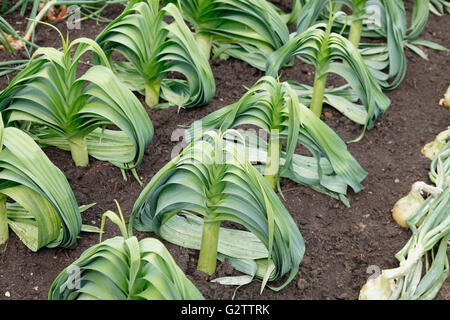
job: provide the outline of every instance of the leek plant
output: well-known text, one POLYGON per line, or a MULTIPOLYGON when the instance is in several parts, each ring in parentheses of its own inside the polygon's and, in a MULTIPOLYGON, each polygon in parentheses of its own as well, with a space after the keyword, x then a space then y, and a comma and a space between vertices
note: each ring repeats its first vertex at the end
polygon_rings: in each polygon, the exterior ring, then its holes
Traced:
MULTIPOLYGON (((151 231, 168 241, 200 250, 197 269, 210 275, 214 274, 217 259, 229 258, 237 269, 247 273, 245 284, 255 276, 263 279, 261 291, 268 281, 279 280, 289 271, 288 279, 280 286, 272 289, 279 290, 288 284, 296 275, 305 250, 303 239, 294 221, 266 180, 250 163, 243 152, 229 139, 243 142, 244 137, 234 130, 228 130, 224 132, 210 131, 205 133, 192 142, 177 156, 162 168, 142 191, 134 206, 130 219, 129 230, 134 226, 141 231, 151 231), (224 219, 244 226, 248 231, 225 229, 219 226, 224 219)), ((225 282, 231 279, 220 279, 225 282)))
POLYGON ((273 53, 268 60, 266 74, 275 77, 285 62, 293 57, 297 57, 315 67, 315 75, 312 95, 309 107, 316 116, 320 117, 323 105, 328 73, 334 73, 344 78, 361 100, 362 106, 353 102, 333 104, 341 112, 350 119, 364 126, 362 134, 355 141, 359 140, 363 137, 365 130, 373 127, 375 119, 386 111, 390 104, 389 98, 383 94, 382 90, 370 71, 356 48, 344 37, 331 31, 333 18, 331 16, 328 25, 320 23, 313 26, 290 40, 282 47, 273 53))
POLYGON ((136 237, 128 233, 122 213, 119 206, 120 217, 111 211, 104 212, 101 229, 103 230, 106 217, 110 218, 112 222, 118 225, 122 235, 102 241, 100 235, 100 243, 84 251, 80 257, 58 275, 51 286, 48 295, 48 300, 204 300, 203 296, 178 266, 169 252, 159 240, 151 238, 146 238, 140 241, 136 237))
POLYGON ((406 218, 406 224, 412 232, 412 237, 407 243, 395 256, 399 261, 399 267, 392 269, 383 270, 381 274, 375 278, 368 280, 361 290, 359 299, 398 299, 405 300, 432 299, 436 296, 449 274, 449 263, 447 254, 450 237, 450 217, 449 213, 450 203, 450 142, 448 142, 433 159, 430 171, 430 177, 435 186, 424 185, 424 190, 431 194, 425 199, 421 199, 412 214, 406 218))
MULTIPOLYGON (((83 229, 79 208, 77 202, 68 182, 64 175, 48 158, 35 142, 25 133, 14 127, 3 128, 3 121, 0 116, 0 244, 4 244, 9 239, 9 229, 11 229, 30 250, 36 251, 44 246, 51 247, 69 247, 75 244, 77 236, 83 229), (7 203, 7 199, 13 200, 7 203)), ((95 231, 91 228, 86 227, 85 231, 95 231)))
MULTIPOLYGON (((408 48, 426 60, 427 56, 419 46, 428 47, 437 50, 447 50, 446 48, 438 44, 418 38, 423 31, 428 20, 430 0, 415 0, 410 25, 407 25, 406 11, 402 0, 343 0, 335 2, 344 4, 352 10, 353 15, 349 18, 344 15, 337 15, 333 22, 333 30, 342 30, 349 35, 350 42, 359 49, 364 60, 382 88, 386 90, 393 90, 401 83, 405 76, 407 67, 406 63, 405 48, 408 48), (360 42, 361 37, 374 39, 378 42, 365 43, 360 42), (377 40, 386 40, 381 43, 377 40), (383 71, 388 67, 388 72, 383 71)), ((309 1, 305 4, 297 18, 297 34, 302 33, 315 24, 326 19, 327 10, 331 10, 327 6, 328 0, 318 0, 316 1, 309 1)))
POLYGON ((135 167, 142 161, 145 146, 150 142, 153 136, 153 125, 144 108, 135 95, 121 84, 109 67, 109 62, 100 47, 92 40, 80 37, 69 44, 61 35, 63 51, 52 48, 40 48, 35 52, 27 66, 13 79, 8 87, 0 93, 0 109, 10 123, 19 125, 44 146, 55 146, 64 150, 70 150, 76 166, 88 166, 89 155, 102 161, 108 161, 124 170, 131 170, 136 177, 135 167), (77 72, 81 58, 87 51, 95 51, 101 58, 103 64, 92 67, 77 79, 77 72))
POLYGON ((267 57, 289 40, 289 32, 286 23, 274 5, 265 0, 166 0, 162 3, 178 3, 184 17, 192 25, 195 32, 197 43, 209 59, 212 50, 214 57, 226 58, 230 56, 244 61, 261 70, 265 69, 267 57))
POLYGON ((299 102, 297 94, 286 81, 281 83, 273 77, 267 76, 260 79, 238 102, 222 108, 193 123, 186 133, 186 140, 190 141, 206 131, 217 129, 222 131, 244 125, 252 125, 261 128, 270 135, 267 141, 249 133, 246 134, 247 146, 246 152, 250 160, 255 163, 272 188, 279 186, 279 177, 285 177, 341 200, 345 205, 350 206, 345 195, 349 185, 355 192, 359 192, 362 188, 361 182, 367 174, 347 150, 346 146, 339 136, 305 106, 299 102), (299 143, 310 151, 312 156, 295 154, 296 148, 299 143), (285 150, 281 147, 285 144, 285 150))
POLYGON ((168 106, 175 105, 186 108, 202 105, 208 102, 215 94, 215 80, 208 61, 196 43, 194 36, 185 23, 178 9, 172 3, 159 10, 159 0, 147 0, 145 1, 130 1, 123 13, 108 25, 96 40, 105 51, 109 59, 112 60, 114 51, 121 54, 127 61, 111 61, 112 66, 119 78, 132 90, 145 94, 146 104, 150 107, 157 105, 160 97, 169 103, 160 106, 168 106), (187 80, 168 78, 169 73, 178 73, 183 75, 187 80), (167 15, 174 19, 173 23, 168 24, 162 20, 167 15))

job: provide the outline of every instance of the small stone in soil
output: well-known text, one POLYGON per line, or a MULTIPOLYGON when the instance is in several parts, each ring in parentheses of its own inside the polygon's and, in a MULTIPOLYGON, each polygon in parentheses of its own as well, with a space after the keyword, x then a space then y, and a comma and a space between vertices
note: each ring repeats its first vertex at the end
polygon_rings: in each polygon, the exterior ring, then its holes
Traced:
POLYGON ((297 281, 297 286, 300 290, 304 290, 307 286, 307 281, 305 279, 301 278, 297 281))
POLYGON ((330 112, 326 111, 325 113, 324 111, 324 115, 326 119, 331 119, 333 116, 334 115, 330 112))

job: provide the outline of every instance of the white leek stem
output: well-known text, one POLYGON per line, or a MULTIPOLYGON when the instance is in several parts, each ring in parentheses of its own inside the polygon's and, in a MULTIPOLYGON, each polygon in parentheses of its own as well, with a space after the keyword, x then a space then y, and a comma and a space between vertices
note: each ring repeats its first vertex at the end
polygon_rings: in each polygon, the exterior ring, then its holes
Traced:
POLYGON ((195 36, 195 39, 197 43, 202 50, 205 55, 205 57, 209 60, 211 52, 212 42, 212 36, 210 35, 206 35, 201 33, 197 33, 195 36))
POLYGON ((159 80, 152 80, 154 81, 150 81, 145 84, 145 101, 148 107, 153 107, 159 103, 160 89, 160 85, 161 85, 159 80))
POLYGON ((7 214, 6 205, 6 196, 2 195, 0 195, 0 245, 6 243, 9 237, 8 224, 7 214))
POLYGON ((88 156, 86 137, 75 137, 77 138, 73 138, 68 141, 69 143, 71 154, 76 166, 83 167, 88 166, 89 162, 89 154, 88 156))

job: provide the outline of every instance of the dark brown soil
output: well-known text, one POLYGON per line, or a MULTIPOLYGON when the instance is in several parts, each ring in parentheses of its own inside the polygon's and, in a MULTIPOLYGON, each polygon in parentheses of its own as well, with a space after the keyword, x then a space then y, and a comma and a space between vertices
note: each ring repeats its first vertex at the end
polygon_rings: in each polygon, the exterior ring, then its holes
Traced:
MULTIPOLYGON (((286 197, 285 205, 294 218, 306 242, 306 253, 297 276, 285 289, 277 293, 267 288, 259 295, 260 281, 238 289, 235 299, 332 299, 357 299, 361 287, 370 275, 367 271, 369 266, 375 265, 382 269, 396 267, 397 261, 394 256, 410 237, 410 232, 397 226, 392 220, 390 211, 396 201, 408 192, 411 184, 418 180, 427 181, 430 161, 421 155, 420 149, 450 124, 450 112, 437 104, 450 83, 450 52, 428 51, 429 61, 423 60, 413 53, 407 51, 408 67, 406 78, 396 90, 387 93, 393 104, 360 142, 348 145, 349 150, 368 172, 368 176, 363 183, 366 188, 358 194, 348 193, 352 208, 346 208, 337 201, 287 180, 282 180, 282 189, 286 197)), ((159 169, 170 160, 171 150, 181 142, 172 139, 172 133, 182 125, 188 125, 213 111, 235 101, 264 74, 240 61, 231 59, 227 61, 211 60, 217 87, 216 95, 207 106, 177 112, 176 108, 148 111, 155 128, 155 136, 146 149, 144 161, 137 170, 145 185, 159 169)), ((45 299, 53 279, 85 250, 98 242, 98 235, 82 233, 77 244, 71 249, 42 249, 36 253, 30 252, 13 233, 5 246, 0 246, 0 299, 45 299), (10 292, 10 298, 5 297, 5 292, 10 292)), ((77 168, 73 164, 69 153, 48 147, 45 151, 49 157, 66 175, 80 204, 98 203, 83 215, 83 223, 99 226, 103 212, 116 209, 114 199, 118 200, 127 217, 142 188, 132 177, 124 181, 119 169, 91 158, 89 168, 77 168)), ((198 252, 166 243, 168 248, 179 265, 207 299, 231 299, 235 288, 211 283, 208 278, 195 271, 198 252)), ((432 15, 422 38, 434 41, 450 48, 450 15, 439 17, 432 15)), ((324 120, 346 141, 356 137, 362 129, 333 110, 325 108, 328 116, 324 120)), ((309 84, 313 82, 313 70, 298 60, 294 67, 283 70, 283 80, 290 79, 309 84)), ((42 46, 60 47, 60 41, 55 32, 46 27, 40 26, 37 33, 37 43, 42 46)), ((80 29, 69 32, 72 39, 82 36, 94 38, 105 25, 86 20, 80 29)), ((119 230, 111 223, 107 221, 105 238, 119 235, 119 230)), ((450 299, 449 280, 442 287, 437 299, 450 299)), ((120 6, 108 8, 107 16, 113 18, 121 12, 120 6)), ((229 266, 218 263, 218 275, 229 274, 229 266)), ((6 18, 20 30, 21 26, 14 22, 25 21, 18 15, 6 18)), ((10 76, 0 78, 0 91, 12 80, 10 76)), ((58 22, 56 26, 66 33, 66 22, 58 22)), ((4 53, 0 53, 0 62, 11 58, 4 53)), ((136 233, 140 238, 154 236, 148 233, 136 233)), ((331 77, 330 85, 337 81, 331 77)), ((20 52, 15 58, 23 56, 20 52)))

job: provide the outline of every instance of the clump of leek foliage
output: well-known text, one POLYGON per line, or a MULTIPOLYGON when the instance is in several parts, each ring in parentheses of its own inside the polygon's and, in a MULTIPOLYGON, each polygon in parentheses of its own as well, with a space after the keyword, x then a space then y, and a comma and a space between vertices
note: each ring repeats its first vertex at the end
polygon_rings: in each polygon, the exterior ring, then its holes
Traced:
MULTIPOLYGON (((224 132, 208 131, 191 143, 177 156, 162 168, 142 191, 133 208, 129 225, 130 231, 134 224, 137 230, 153 232, 170 242, 200 250, 197 269, 211 275, 215 272, 217 259, 230 259, 233 266, 247 274, 245 284, 255 276, 263 279, 261 291, 268 281, 280 280, 289 271, 289 277, 282 286, 272 289, 279 290, 289 283, 296 275, 305 250, 303 239, 294 221, 266 180, 251 164, 233 141, 238 140, 244 142, 243 138, 236 130, 228 130, 224 132), (247 231, 220 228, 221 221, 230 221, 246 227, 247 231)), ((221 279, 222 283, 234 283, 235 279, 221 279)))
POLYGON ((446 0, 430 0, 430 12, 431 12, 436 15, 440 16, 446 13, 449 14, 450 12, 450 2, 446 0))
POLYGON ((361 140, 365 131, 373 127, 375 119, 386 111, 390 104, 390 100, 384 95, 379 85, 366 65, 364 60, 352 43, 341 35, 332 31, 333 20, 337 17, 332 15, 331 9, 328 24, 319 23, 314 25, 303 32, 295 36, 270 56, 268 60, 266 74, 270 76, 276 76, 284 63, 293 57, 296 57, 315 67, 315 73, 314 84, 311 95, 310 109, 317 116, 321 116, 326 90, 327 77, 329 73, 337 74, 344 78, 353 91, 350 95, 356 94, 363 105, 353 103, 354 99, 346 100, 343 95, 331 105, 336 108, 343 114, 353 121, 364 126, 363 132, 355 141, 361 140))
POLYGON ((265 69, 267 57, 289 40, 289 31, 285 21, 273 4, 265 0, 166 0, 162 3, 172 2, 179 5, 185 19, 194 27, 197 43, 209 59, 212 50, 212 56, 226 58, 230 56, 244 61, 261 70, 265 69))
MULTIPOLYGON (((438 50, 448 50, 442 46, 429 41, 418 39, 427 24, 429 14, 430 0, 415 0, 410 24, 408 27, 406 11, 402 0, 377 0, 373 1, 363 0, 343 0, 341 1, 333 1, 349 8, 352 12, 352 16, 338 15, 333 22, 333 30, 342 30, 348 34, 349 40, 360 52, 365 62, 383 90, 393 90, 401 83, 405 76, 407 67, 406 63, 405 48, 408 48, 426 60, 427 56, 420 46, 427 47, 438 50), (361 42, 361 37, 376 40, 386 40, 368 43, 361 42), (388 67, 388 72, 383 71, 388 67)), ((297 34, 302 33, 315 24, 327 19, 327 10, 330 11, 329 0, 318 0, 316 1, 308 1, 302 8, 297 17, 297 34)))
POLYGON ((122 213, 118 205, 120 217, 112 211, 105 212, 103 216, 101 230, 103 229, 106 218, 118 225, 122 235, 102 241, 100 236, 100 243, 84 251, 80 257, 60 273, 51 285, 48 295, 48 300, 203 300, 204 298, 200 292, 184 274, 166 248, 158 239, 146 238, 140 241, 134 235, 128 233, 122 213))
POLYGON ((180 108, 188 108, 205 104, 215 95, 215 81, 208 61, 196 42, 194 36, 185 23, 177 7, 170 3, 159 11, 159 0, 138 1, 134 0, 129 2, 123 13, 108 25, 101 33, 96 40, 105 52, 116 74, 131 90, 140 92, 145 95, 146 104, 150 107, 158 105, 160 97, 169 103, 159 105, 159 107, 176 105, 180 108), (113 61, 113 52, 118 53, 124 57, 126 61, 113 61), (169 73, 176 73, 184 76, 186 80, 169 78, 169 73), (175 20, 169 24, 162 20, 166 16, 170 16, 175 20))
MULTIPOLYGON (((450 217, 449 213, 450 203, 450 140, 436 155, 432 162, 429 175, 435 186, 429 186, 422 182, 414 185, 421 185, 423 190, 429 193, 428 197, 409 202, 413 209, 410 215, 405 217, 405 223, 412 233, 411 240, 395 255, 399 262, 399 267, 392 269, 383 270, 378 277, 368 280, 361 290, 359 299, 378 299, 427 300, 435 298, 449 274, 449 263, 447 254, 450 237, 450 217)), ((403 209, 408 210, 405 206, 403 209)))
POLYGON ((154 131, 152 123, 144 108, 135 95, 121 84, 109 67, 109 62, 100 47, 92 39, 80 38, 69 43, 61 36, 63 47, 62 51, 52 48, 39 48, 33 55, 28 65, 14 78, 6 89, 0 93, 0 109, 10 125, 22 126, 41 146, 54 146, 64 150, 70 150, 76 166, 88 166, 90 155, 102 161, 108 161, 123 170, 131 170, 136 177, 135 167, 142 161, 145 146, 151 141, 154 131), (77 78, 77 72, 82 56, 89 51, 95 51, 100 57, 103 64, 91 67, 81 77, 77 78), (105 128, 113 125, 120 129, 105 128))
MULTIPOLYGON (((5 244, 9 237, 10 228, 30 250, 36 251, 45 246, 50 247, 70 247, 75 244, 78 234, 82 231, 96 231, 92 227, 82 226, 80 212, 77 202, 68 182, 64 175, 48 158, 35 142, 27 134, 16 128, 12 127, 4 128, 3 121, 0 116, 0 244, 5 244), (7 203, 7 199, 13 200, 7 203)), ((81 211, 89 207, 81 207, 81 211)))
POLYGON ((194 139, 202 133, 209 130, 218 129, 222 131, 244 125, 252 125, 264 130, 270 135, 267 140, 263 139, 249 131, 245 132, 247 143, 247 153, 250 160, 255 163, 272 188, 279 186, 279 177, 285 177, 341 200, 345 205, 350 206, 346 197, 348 185, 357 193, 362 189, 361 182, 367 174, 364 170, 348 151, 346 145, 335 132, 309 110, 306 106, 299 102, 297 94, 287 82, 280 82, 271 76, 265 76, 258 81, 240 100, 235 103, 222 108, 193 123, 187 132, 186 137, 188 141, 194 139), (302 145, 313 155, 309 156, 296 154, 295 151, 298 144, 302 145), (281 148, 285 141, 285 149, 281 148))

